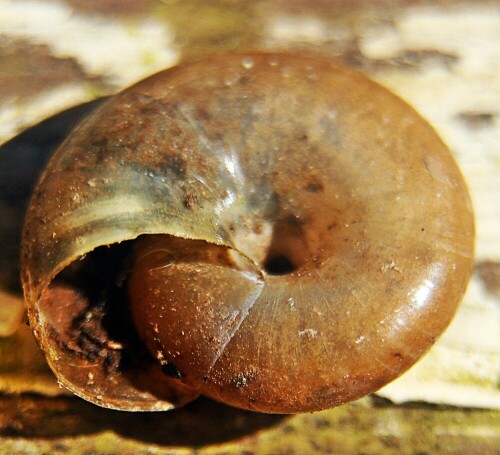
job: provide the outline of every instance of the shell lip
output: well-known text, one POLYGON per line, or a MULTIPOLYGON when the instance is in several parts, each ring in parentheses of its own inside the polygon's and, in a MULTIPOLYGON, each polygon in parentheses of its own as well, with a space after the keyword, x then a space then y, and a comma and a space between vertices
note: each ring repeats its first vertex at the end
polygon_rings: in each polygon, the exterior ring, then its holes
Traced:
POLYGON ((195 399, 199 394, 166 376, 143 348, 128 317, 128 312, 120 305, 125 299, 120 285, 123 269, 114 269, 109 265, 114 261, 123 265, 132 247, 132 242, 125 241, 110 248, 106 246, 96 248, 61 270, 44 289, 40 298, 29 310, 30 322, 38 342, 45 352, 48 361, 60 384, 79 396, 98 405, 113 409, 139 411, 172 409, 195 399))

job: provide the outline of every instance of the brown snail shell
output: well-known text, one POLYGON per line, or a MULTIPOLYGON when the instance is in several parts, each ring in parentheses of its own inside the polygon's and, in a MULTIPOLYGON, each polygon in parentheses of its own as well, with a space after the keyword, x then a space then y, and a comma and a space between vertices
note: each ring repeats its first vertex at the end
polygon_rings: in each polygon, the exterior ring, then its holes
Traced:
POLYGON ((473 261, 474 228, 472 211, 465 183, 450 153, 430 125, 403 101, 365 77, 317 58, 257 53, 219 56, 173 68, 146 79, 112 98, 81 124, 59 149, 44 173, 32 199, 24 234, 22 275, 32 328, 60 382, 82 397, 106 407, 133 410, 170 409, 202 394, 234 406, 266 412, 294 413, 331 407, 368 394, 400 375, 424 353, 448 325, 465 290, 473 261), (127 242, 140 237, 138 245, 127 242))

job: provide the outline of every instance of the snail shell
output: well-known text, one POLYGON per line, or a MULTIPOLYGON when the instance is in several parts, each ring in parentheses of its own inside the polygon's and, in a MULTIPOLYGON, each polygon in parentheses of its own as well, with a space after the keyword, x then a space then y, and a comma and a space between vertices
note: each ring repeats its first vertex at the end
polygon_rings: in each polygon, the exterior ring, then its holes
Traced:
POLYGON ((161 72, 116 95, 81 124, 59 149, 45 171, 32 198, 24 233, 22 275, 32 328, 60 382, 80 396, 106 407, 134 410, 159 410, 178 406, 202 394, 231 405, 257 411, 288 413, 317 410, 338 405, 375 391, 410 367, 432 344, 449 323, 464 292, 472 267, 474 230, 471 206, 464 181, 449 151, 428 123, 392 93, 351 70, 337 68, 327 61, 306 56, 258 54, 216 56, 161 72))

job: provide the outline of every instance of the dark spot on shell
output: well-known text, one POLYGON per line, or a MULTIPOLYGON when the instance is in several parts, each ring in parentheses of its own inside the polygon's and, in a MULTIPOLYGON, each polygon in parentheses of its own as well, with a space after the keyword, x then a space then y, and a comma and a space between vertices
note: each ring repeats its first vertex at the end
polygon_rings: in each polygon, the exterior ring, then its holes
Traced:
POLYGON ((214 140, 222 142, 224 139, 224 133, 221 131, 215 131, 214 130, 213 135, 214 140))
POLYGON ((324 191, 324 187, 321 181, 312 181, 306 186, 306 190, 309 192, 316 193, 322 192, 324 191))
POLYGON ((304 220, 303 220, 297 216, 289 215, 286 219, 287 224, 294 227, 300 227, 304 225, 304 220))
POLYGON ((263 231, 263 227, 262 223, 255 223, 253 227, 253 232, 256 234, 261 234, 263 231))
POLYGON ((247 85, 250 80, 249 76, 247 76, 245 75, 238 78, 238 81, 237 81, 239 85, 243 86, 247 85))
POLYGON ((178 379, 185 377, 183 373, 178 370, 174 363, 170 362, 164 364, 162 364, 161 367, 162 372, 166 375, 173 378, 178 379))
POLYGON ((206 121, 206 122, 210 121, 211 117, 211 115, 208 111, 208 110, 203 109, 199 109, 196 113, 196 120, 201 121, 206 121))

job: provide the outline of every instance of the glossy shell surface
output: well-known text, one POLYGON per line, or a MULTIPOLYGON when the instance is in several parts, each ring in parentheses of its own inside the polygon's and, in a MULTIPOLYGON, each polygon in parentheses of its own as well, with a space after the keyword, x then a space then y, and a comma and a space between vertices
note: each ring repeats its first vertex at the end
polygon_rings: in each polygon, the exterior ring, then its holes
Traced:
MULTIPOLYGON (((78 127, 53 157, 33 196, 24 234, 23 281, 32 327, 61 383, 90 401, 116 409, 169 409, 202 394, 231 405, 266 412, 301 412, 329 408, 372 392, 407 370, 432 344, 449 323, 466 287, 473 261, 474 223, 467 189, 452 156, 430 125, 402 100, 365 77, 321 59, 289 55, 249 54, 216 56, 159 73, 114 96, 78 127), (143 266, 129 278, 130 258, 125 259, 121 283, 131 280, 134 318, 137 332, 152 358, 133 363, 99 312, 98 293, 84 291, 78 275, 81 263, 103 252, 101 247, 139 238, 145 247, 135 260, 143 266), (92 327, 93 356, 84 352, 87 346, 74 332, 92 327), (167 289, 156 303, 149 299, 164 283, 167 289)), ((122 312, 129 312, 129 303, 122 302, 122 312)))

